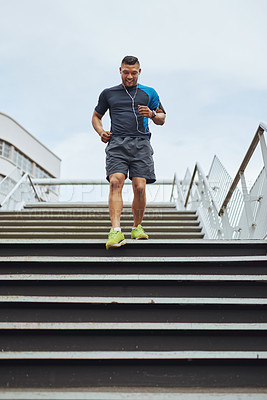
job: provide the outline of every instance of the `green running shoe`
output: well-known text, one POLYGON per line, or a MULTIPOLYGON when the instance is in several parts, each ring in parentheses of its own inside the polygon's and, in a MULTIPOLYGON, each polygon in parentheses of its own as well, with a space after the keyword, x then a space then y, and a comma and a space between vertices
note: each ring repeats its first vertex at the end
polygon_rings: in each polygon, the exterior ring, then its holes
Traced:
POLYGON ((122 232, 118 231, 116 231, 112 228, 111 228, 108 236, 108 240, 106 244, 106 250, 107 250, 112 247, 119 247, 127 243, 122 232))
POLYGON ((148 239, 149 236, 145 233, 143 227, 139 224, 136 228, 132 229, 131 236, 132 239, 148 239))

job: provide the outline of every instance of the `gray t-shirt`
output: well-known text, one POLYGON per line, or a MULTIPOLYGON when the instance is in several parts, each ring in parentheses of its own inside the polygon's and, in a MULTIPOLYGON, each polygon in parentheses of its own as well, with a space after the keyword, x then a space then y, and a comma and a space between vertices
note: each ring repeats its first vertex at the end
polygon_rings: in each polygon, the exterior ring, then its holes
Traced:
POLYGON ((142 136, 147 135, 148 139, 150 137, 150 133, 148 123, 148 118, 140 115, 138 111, 138 105, 143 105, 147 106, 152 110, 162 109, 165 112, 163 107, 160 102, 158 94, 153 88, 138 84, 137 86, 125 88, 122 84, 106 89, 100 94, 98 103, 94 110, 103 116, 109 108, 111 123, 110 133, 111 131, 114 136, 142 136))

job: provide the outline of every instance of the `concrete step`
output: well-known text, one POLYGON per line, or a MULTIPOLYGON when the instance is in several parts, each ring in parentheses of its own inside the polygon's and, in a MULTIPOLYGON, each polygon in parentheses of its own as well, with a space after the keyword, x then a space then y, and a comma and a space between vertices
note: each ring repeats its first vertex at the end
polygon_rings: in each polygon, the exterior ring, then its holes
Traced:
MULTIPOLYGON (((79 323, 88 324, 112 323, 113 329, 121 330, 122 324, 126 324, 130 330, 132 324, 143 324, 139 329, 152 329, 155 323, 161 323, 164 331, 168 329, 167 324, 180 323, 185 329, 190 323, 199 324, 198 328, 205 325, 207 331, 213 323, 213 330, 230 329, 233 324, 239 324, 237 328, 245 334, 251 336, 251 329, 256 323, 258 327, 267 325, 267 298, 215 298, 194 298, 140 297, 132 300, 126 297, 95 297, 61 296, 1 295, 2 299, 0 323, 27 323, 40 323, 44 324, 51 323, 68 323, 65 329, 70 329, 72 323, 75 329, 79 323), (150 325, 143 325, 149 322, 150 325)), ((165 349, 166 339, 162 339, 162 343, 158 344, 158 348, 165 349)), ((15 325, 4 326, 13 330, 15 325)))
MULTIPOLYGON (((86 255, 72 257, 64 254, 64 249, 62 255, 22 255, 20 249, 16 247, 17 256, 0 256, 1 280, 23 280, 24 275, 29 280, 37 279, 38 276, 44 280, 52 276, 55 281, 59 279, 68 280, 68 277, 74 281, 79 280, 80 274, 83 279, 92 281, 97 279, 110 280, 123 280, 127 278, 134 281, 138 275, 138 281, 155 280, 159 277, 163 280, 178 280, 190 282, 192 280, 221 282, 235 280, 244 281, 264 281, 267 271, 266 256, 202 257, 133 257, 95 256, 91 257, 86 255), (75 262, 75 275, 72 267, 75 262)), ((47 248, 43 249, 31 249, 31 252, 39 253, 47 252, 47 248)))
MULTIPOLYGON (((103 226, 99 226, 98 224, 86 226, 86 225, 67 225, 62 224, 62 226, 50 226, 49 224, 38 226, 39 225, 31 226, 22 224, 13 226, 1 225, 1 236, 5 233, 14 232, 19 233, 23 232, 27 233, 34 232, 54 232, 65 233, 69 232, 78 233, 82 232, 85 233, 95 233, 93 232, 108 234, 111 225, 103 226)), ((147 224, 142 224, 147 233, 161 232, 174 233, 182 232, 183 233, 199 233, 202 229, 198 226, 169 226, 163 225, 159 226, 147 224)), ((123 230, 124 233, 131 232, 132 228, 132 225, 123 225, 124 229, 123 230)))
MULTIPOLYGON (((81 208, 90 209, 95 209, 99 208, 108 209, 108 202, 99 202, 95 203, 91 202, 90 203, 82 202, 70 203, 72 202, 55 202, 57 203, 49 202, 41 202, 39 203, 29 203, 24 205, 24 209, 53 209, 83 209, 81 208)), ((176 210, 176 205, 172 202, 148 202, 146 206, 147 209, 169 209, 176 210)), ((128 202, 124 202, 122 206, 126 209, 132 209, 132 203, 128 202)))
POLYGON ((200 360, 198 359, 212 360, 216 359, 223 360, 248 360, 267 359, 267 351, 230 351, 226 352, 216 351, 107 351, 78 351, 74 352, 68 351, 9 351, 7 352, 0 352, 0 360, 161 360, 200 360))
POLYGON ((5 388, 9 385, 9 389, 22 388, 53 388, 64 387, 68 392, 68 388, 89 388, 97 385, 99 388, 119 386, 126 387, 148 387, 184 387, 191 388, 210 387, 213 391, 216 387, 261 388, 267 388, 266 380, 267 364, 265 359, 252 359, 248 360, 240 359, 188 359, 171 360, 167 359, 149 360, 138 359, 126 360, 111 359, 79 360, 58 360, 46 359, 42 361, 29 359, 19 360, 0 360, 0 386, 5 388))
MULTIPOLYGON (((94 239, 107 239, 108 232, 105 229, 102 233, 93 231, 91 232, 77 232, 77 230, 70 232, 66 232, 64 229, 63 232, 47 232, 43 231, 37 232, 26 232, 25 230, 20 232, 4 232, 0 231, 0 238, 37 238, 49 238, 53 239, 68 238, 72 238, 73 240, 81 238, 94 239)), ((152 239, 200 239, 204 237, 204 234, 197 232, 191 232, 191 230, 188 232, 169 232, 171 231, 163 232, 157 232, 147 231, 147 233, 150 237, 152 239)), ((131 237, 131 234, 126 232, 125 237, 126 239, 131 237)))
MULTIPOLYGON (((109 281, 135 281, 139 282, 154 281, 169 281, 192 282, 218 282, 222 283, 229 282, 267 282, 267 274, 256 275, 242 274, 244 275, 237 274, 225 275, 213 274, 215 275, 199 274, 154 274, 146 274, 142 273, 136 274, 119 274, 115 273, 107 274, 79 274, 75 273, 65 274, 51 274, 47 273, 43 274, 36 273, 28 274, 29 273, 24 274, 18 273, 6 274, 0 273, 0 281, 54 281, 102 281, 100 282, 109 281)), ((4 263, 1 260, 1 265, 4 263)), ((55 260, 51 261, 55 263, 55 260)), ((62 260, 58 261, 62 263, 62 260)))
MULTIPOLYGON (((134 240, 128 239, 126 245, 116 249, 111 249, 107 252, 105 248, 106 239, 101 240, 97 239, 51 239, 47 238, 39 239, 30 238, 26 239, 0 239, 0 256, 34 256, 41 257, 45 256, 74 257, 99 257, 99 260, 105 260, 110 256, 114 262, 125 262, 128 257, 135 259, 140 262, 140 257, 149 257, 154 262, 158 257, 165 262, 165 268, 169 268, 166 262, 170 257, 207 257, 207 259, 202 259, 203 264, 206 264, 210 257, 232 257, 263 256, 266 260, 267 246, 267 242, 259 240, 235 240, 231 241, 203 240, 154 239, 146 240, 134 240)), ((144 263, 143 267, 145 270, 146 266, 144 263)))
MULTIPOLYGON (((0 219, 12 221, 22 221, 26 220, 30 221, 39 220, 41 219, 51 221, 52 218, 55 221, 70 221, 75 220, 88 221, 107 221, 107 226, 110 225, 109 213, 98 212, 90 213, 76 213, 72 215, 69 213, 64 214, 64 212, 60 214, 46 213, 39 212, 34 214, 24 212, 19 214, 9 214, 3 215, 3 213, 0 213, 0 219)), ((164 213, 159 213, 157 214, 145 214, 143 219, 143 223, 151 221, 160 222, 160 221, 169 223, 170 220, 172 224, 173 223, 178 222, 182 223, 183 221, 199 223, 197 216, 194 214, 164 213)), ((132 224, 133 222, 133 217, 131 213, 123 213, 121 216, 121 222, 124 223, 124 222, 132 224)))
MULTIPOLYGON (((190 388, 190 393, 202 387, 213 391, 215 387, 228 388, 267 388, 267 295, 266 291, 267 273, 267 241, 205 241, 195 212, 177 213, 173 204, 148 207, 144 222, 145 229, 151 236, 151 240, 135 241, 127 238, 127 245, 117 249, 105 250, 109 214, 107 204, 65 204, 52 204, 28 205, 24 211, 17 213, 0 213, 2 228, 0 242, 0 394, 9 395, 17 388, 22 395, 27 396, 27 389, 38 389, 37 396, 47 395, 48 386, 54 394, 58 388, 64 388, 67 396, 77 392, 77 388, 91 396, 93 387, 105 388, 109 396, 114 387, 127 387, 126 399, 132 388, 152 387, 177 388, 190 388), (195 239, 189 239, 193 230, 195 239)), ((123 230, 129 235, 132 221, 131 207, 128 203, 122 217, 123 230)), ((138 393, 139 398, 147 398, 138 393)))
POLYGON ((87 323, 79 322, 41 322, 0 322, 0 329, 5 330, 62 330, 60 331, 69 330, 74 330, 111 331, 157 331, 161 330, 168 331, 168 330, 175 331, 234 331, 267 331, 267 323, 258 323, 254 324, 246 323, 221 323, 217 324, 211 323, 177 323, 173 322, 167 323, 133 322, 135 323, 127 322, 120 323, 108 322, 85 322, 87 323))
POLYGON ((200 299, 213 298, 220 298, 224 299, 233 298, 244 298, 244 303, 247 304, 245 298, 263 299, 267 297, 266 282, 259 281, 251 283, 245 282, 202 282, 160 281, 148 281, 144 282, 128 281, 120 282, 104 281, 92 282, 88 281, 62 282, 55 281, 47 282, 28 282, 6 281, 5 286, 1 287, 0 293, 4 302, 4 296, 12 295, 13 296, 33 296, 32 302, 34 301, 39 302, 44 301, 43 296, 50 295, 47 301, 51 300, 53 295, 53 302, 67 302, 69 297, 69 302, 78 302, 82 303, 95 301, 97 303, 109 299, 110 301, 134 304, 140 302, 142 303, 157 302, 161 301, 157 298, 167 298, 167 302, 171 302, 170 298, 172 298, 173 305, 183 301, 182 298, 200 299), (36 296, 42 296, 40 301, 36 296), (64 300, 60 297, 64 297, 64 300))
MULTIPOLYGON (((24 275, 29 280, 40 278, 44 279, 58 280, 61 276, 63 280, 79 280, 80 275, 84 280, 126 280, 128 275, 129 280, 153 281, 161 277, 161 280, 202 281, 216 281, 220 282, 236 280, 243 281, 264 281, 267 274, 267 264, 265 255, 259 256, 244 255, 230 256, 179 256, 171 257, 137 256, 121 257, 116 253, 105 252, 99 256, 80 255, 88 249, 78 246, 78 255, 72 256, 67 254, 61 243, 59 248, 50 249, 53 254, 58 253, 58 255, 48 255, 47 245, 29 248, 29 253, 36 253, 31 255, 23 255, 18 244, 14 249, 11 243, 6 245, 7 249, 2 247, 0 254, 1 279, 22 280, 24 275), (10 256, 8 250, 9 245, 13 252, 18 255, 10 256), (75 275, 74 273, 73 264, 75 264, 75 275), (3 255, 6 250, 8 255, 3 255)), ((77 250, 77 245, 73 250, 77 250)))
MULTIPOLYGON (((235 331, 230 324, 223 325, 229 329, 204 329, 203 323, 201 332, 196 330, 171 329, 163 331, 159 329, 146 330, 146 329, 139 330, 129 329, 117 330, 113 329, 112 334, 106 329, 99 330, 87 329, 64 329, 61 323, 60 326, 62 329, 42 329, 43 323, 40 328, 24 330, 22 336, 22 330, 18 328, 18 321, 14 329, 5 329, 1 331, 1 350, 6 352, 11 351, 92 351, 183 351, 267 351, 267 334, 265 330, 249 329, 244 329, 248 324, 238 324, 239 329, 235 331)), ((64 326, 69 327, 75 322, 77 327, 77 321, 66 321, 70 323, 64 326)), ((54 321, 54 323, 46 324, 45 327, 55 326, 55 323, 60 321, 54 321)), ((62 313, 66 314, 62 308, 62 313)), ((38 326, 35 321, 34 326, 38 326)), ((207 323, 204 327, 208 328, 207 323)), ((31 328, 34 328, 31 323, 31 328)), ((29 326, 29 320, 27 326, 29 326)))
MULTIPOLYGON (((6 219, 1 219, 0 217, 1 228, 14 227, 15 230, 18 227, 24 226, 37 227, 49 226, 77 227, 92 227, 96 226, 105 228, 110 227, 110 219, 103 220, 93 219, 88 220, 80 219, 51 219, 47 218, 39 219, 26 218, 6 219)), ((164 227, 164 226, 172 228, 173 227, 200 227, 199 221, 192 220, 186 221, 188 220, 173 220, 148 220, 147 218, 143 224, 144 227, 148 226, 153 227, 164 227)), ((129 219, 121 221, 121 226, 126 227, 132 227, 133 221, 129 219)))
POLYGON ((96 387, 89 390, 83 389, 70 389, 66 390, 65 388, 51 389, 48 388, 39 390, 31 389, 5 389, 0 392, 0 400, 37 400, 41 399, 58 400, 219 400, 266 400, 267 396, 267 389, 251 388, 219 388, 215 389, 207 388, 200 389, 188 388, 174 388, 158 387, 154 388, 150 387, 122 388, 123 387, 103 388, 96 387))
MULTIPOLYGON (((0 217, 3 219, 10 219, 37 218, 53 218, 81 219, 79 218, 105 219, 109 220, 109 210, 93 209, 82 209, 73 211, 73 210, 63 210, 54 210, 44 211, 40 210, 30 211, 23 210, 17 213, 13 212, 0 212, 0 217)), ((146 210, 144 217, 144 219, 157 219, 167 220, 171 219, 176 220, 197 220, 197 216, 195 213, 160 210, 146 210)), ((133 218, 131 210, 127 210, 122 212, 122 219, 131 219, 133 218)))

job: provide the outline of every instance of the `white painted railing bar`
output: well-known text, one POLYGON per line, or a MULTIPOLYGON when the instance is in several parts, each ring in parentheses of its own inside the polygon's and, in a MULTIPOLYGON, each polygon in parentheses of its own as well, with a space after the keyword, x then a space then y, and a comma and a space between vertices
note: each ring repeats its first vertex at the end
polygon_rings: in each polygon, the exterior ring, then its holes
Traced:
MULTIPOLYGON (((70 179, 48 178, 44 178, 40 179, 34 178, 32 181, 34 185, 41 185, 45 186, 47 185, 51 186, 66 185, 109 185, 109 182, 106 180, 99 180, 77 179, 70 179)), ((172 185, 174 181, 170 180, 165 179, 167 180, 157 180, 154 185, 172 185)), ((128 179, 126 179, 124 184, 127 185, 132 185, 132 181, 128 179)))

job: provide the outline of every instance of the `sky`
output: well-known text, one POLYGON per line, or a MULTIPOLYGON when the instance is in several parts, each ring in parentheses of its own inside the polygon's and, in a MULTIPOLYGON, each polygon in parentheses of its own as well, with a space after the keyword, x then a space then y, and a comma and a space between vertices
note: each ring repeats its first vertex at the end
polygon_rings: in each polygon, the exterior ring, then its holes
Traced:
MULTIPOLYGON (((139 82, 155 88, 167 113, 166 124, 160 127, 150 124, 157 178, 172 179, 175 172, 179 178, 183 178, 187 167, 192 171, 197 160, 207 175, 213 158, 217 155, 230 174, 234 177, 260 122, 267 121, 267 58, 266 54, 267 32, 266 26, 267 0, 156 0, 135 0, 131 2, 111 0, 0 0, 0 110, 14 119, 62 159, 61 178, 105 179, 105 146, 91 126, 91 118, 101 90, 121 83, 119 71, 120 62, 125 55, 133 55, 139 58, 142 70, 139 82)), ((257 153, 251 165, 252 172, 258 171, 262 164, 261 155, 257 153)), ((106 114, 103 120, 105 130, 110 128, 109 118, 106 114)))

